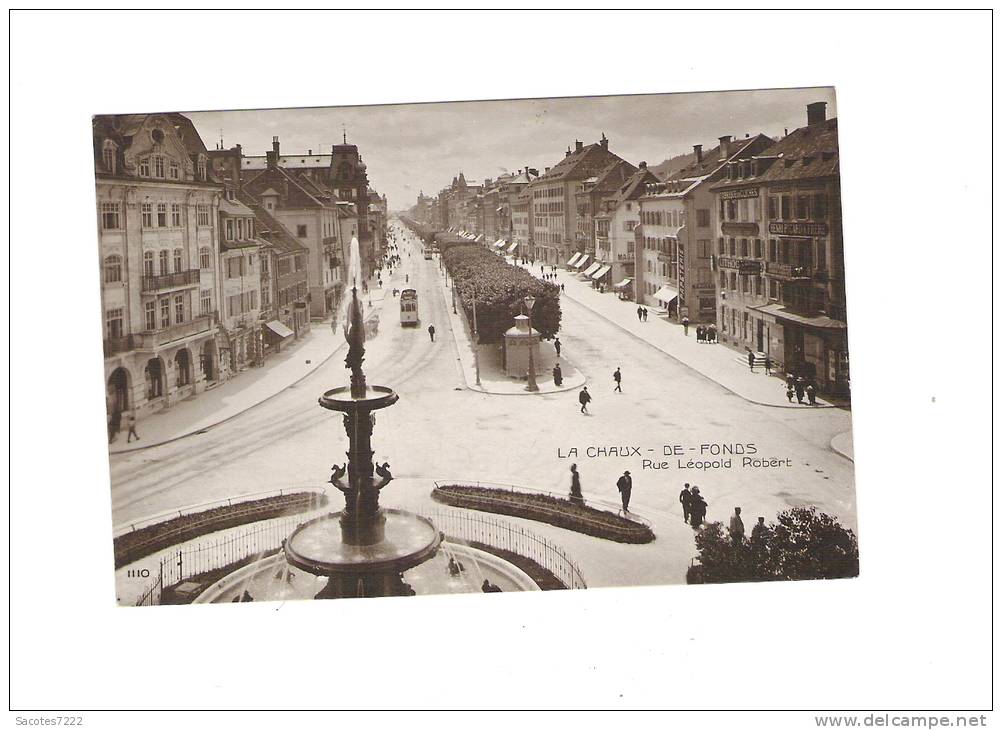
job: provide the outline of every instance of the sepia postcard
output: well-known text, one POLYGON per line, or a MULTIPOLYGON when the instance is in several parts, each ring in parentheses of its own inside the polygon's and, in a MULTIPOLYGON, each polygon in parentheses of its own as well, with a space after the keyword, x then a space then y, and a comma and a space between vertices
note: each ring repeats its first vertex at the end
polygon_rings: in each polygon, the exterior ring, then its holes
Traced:
POLYGON ((859 574, 837 113, 834 87, 337 107, 95 115, 92 122, 117 604, 138 606, 849 578, 859 574))

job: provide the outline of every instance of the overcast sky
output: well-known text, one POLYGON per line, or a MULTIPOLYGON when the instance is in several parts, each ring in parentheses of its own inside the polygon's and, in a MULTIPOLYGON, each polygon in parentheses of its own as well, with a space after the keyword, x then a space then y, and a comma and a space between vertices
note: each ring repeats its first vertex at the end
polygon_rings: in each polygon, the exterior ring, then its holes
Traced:
POLYGON ((355 107, 339 107, 188 113, 209 149, 216 147, 221 135, 227 148, 239 143, 247 155, 261 155, 270 148, 273 135, 279 136, 283 155, 329 151, 332 144, 340 143, 344 124, 349 142, 359 146, 373 188, 387 195, 391 210, 411 207, 420 189, 433 196, 462 170, 468 181, 478 181, 529 166, 541 170, 560 161, 567 147, 580 140, 585 144, 596 142, 604 131, 609 140, 609 149, 634 165, 645 160, 652 166, 673 155, 691 151, 693 144, 703 144, 705 149, 715 146, 720 135, 740 137, 761 132, 773 137, 806 124, 806 104, 816 101, 828 101, 828 117, 837 116, 833 88, 798 89, 531 100, 440 103, 355 107))

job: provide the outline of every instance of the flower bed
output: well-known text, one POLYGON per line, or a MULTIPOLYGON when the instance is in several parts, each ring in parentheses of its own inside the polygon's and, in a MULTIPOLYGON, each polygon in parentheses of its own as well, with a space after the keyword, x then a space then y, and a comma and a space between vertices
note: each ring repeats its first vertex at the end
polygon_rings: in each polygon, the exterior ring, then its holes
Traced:
POLYGON ((116 569, 171 546, 214 532, 249 523, 303 512, 323 506, 327 501, 326 496, 310 492, 299 492, 214 508, 178 517, 123 534, 114 539, 115 565, 116 569))
POLYGON ((535 520, 584 534, 623 543, 640 544, 653 541, 655 536, 649 526, 628 519, 615 513, 579 504, 555 496, 468 485, 451 484, 436 487, 432 492, 432 496, 436 501, 452 506, 535 520))
POLYGON ((531 294, 536 300, 532 315, 532 326, 546 338, 554 336, 559 330, 561 317, 558 285, 538 279, 520 267, 513 266, 500 257, 477 244, 451 244, 442 253, 444 263, 455 284, 456 290, 469 322, 473 323, 473 303, 476 298, 476 319, 480 343, 497 343, 502 341, 504 332, 512 326, 514 317, 523 312, 525 297, 531 294))

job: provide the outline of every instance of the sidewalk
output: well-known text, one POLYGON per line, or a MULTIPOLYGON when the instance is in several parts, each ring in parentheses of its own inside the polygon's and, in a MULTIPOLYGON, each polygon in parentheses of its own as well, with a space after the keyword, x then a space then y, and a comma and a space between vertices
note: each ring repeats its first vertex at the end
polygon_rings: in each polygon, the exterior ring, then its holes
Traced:
MULTIPOLYGON (((281 352, 270 354, 262 367, 251 367, 196 395, 171 404, 169 408, 150 415, 136 424, 141 439, 128 444, 126 430, 122 431, 108 452, 113 455, 154 447, 212 428, 254 407, 280 393, 317 370, 346 345, 340 325, 334 332, 329 320, 311 322, 311 328, 296 341, 284 345, 281 352)), ((383 289, 370 289, 372 306, 364 308, 366 319, 380 311, 385 293, 383 289)), ((366 303, 368 295, 363 293, 361 302, 366 303)))
POLYGON ((566 357, 558 358, 551 342, 541 341, 539 347, 540 361, 536 363, 538 392, 526 391, 526 381, 507 376, 502 367, 502 346, 498 344, 485 344, 478 347, 480 384, 477 384, 477 363, 475 358, 472 334, 463 312, 458 305, 455 315, 452 310, 452 291, 442 278, 439 284, 445 303, 455 341, 460 364, 466 387, 470 390, 491 394, 518 395, 530 395, 563 392, 579 389, 587 380, 566 357), (553 383, 552 370, 558 359, 563 373, 562 385, 558 387, 553 383))
MULTIPOLYGON (((681 325, 659 319, 657 308, 647 307, 651 316, 647 322, 640 322, 636 316, 637 302, 620 300, 613 291, 602 294, 567 270, 558 268, 556 283, 565 285, 564 296, 588 308, 598 315, 647 343, 747 401, 760 405, 807 410, 811 406, 787 402, 785 381, 777 377, 767 376, 761 368, 752 371, 738 360, 742 354, 725 345, 701 343, 696 340, 694 324, 689 326, 689 335, 685 336, 681 325)), ((837 407, 818 396, 816 408, 837 407)), ((524 265, 527 271, 540 278, 538 266, 524 265)))

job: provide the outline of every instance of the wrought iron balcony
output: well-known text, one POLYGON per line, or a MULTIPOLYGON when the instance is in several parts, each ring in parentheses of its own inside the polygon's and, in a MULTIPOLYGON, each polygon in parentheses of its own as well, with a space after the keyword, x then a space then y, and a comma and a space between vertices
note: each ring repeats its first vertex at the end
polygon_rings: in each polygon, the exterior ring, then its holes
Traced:
POLYGON ((814 272, 811 266, 807 265, 801 265, 777 262, 766 262, 766 274, 778 279, 790 281, 811 280, 813 276, 814 272))
POLYGON ((144 275, 142 278, 142 292, 147 293, 188 287, 198 285, 200 280, 200 269, 190 269, 183 271, 158 275, 144 275))
POLYGON ((151 351, 165 344, 194 335, 209 331, 213 326, 216 320, 216 316, 215 313, 196 317, 188 321, 157 330, 141 332, 131 337, 133 346, 131 349, 147 350, 151 351))

